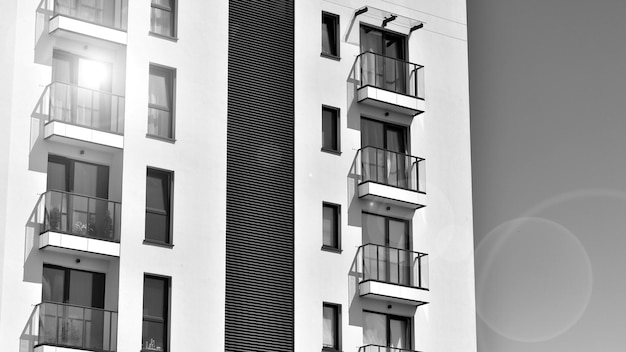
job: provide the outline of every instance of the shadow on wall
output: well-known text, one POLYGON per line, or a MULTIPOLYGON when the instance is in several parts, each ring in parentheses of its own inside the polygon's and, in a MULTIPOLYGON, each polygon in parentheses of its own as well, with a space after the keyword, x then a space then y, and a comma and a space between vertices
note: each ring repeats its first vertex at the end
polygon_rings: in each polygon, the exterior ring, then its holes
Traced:
POLYGON ((43 146, 44 127, 50 116, 50 86, 48 85, 43 91, 34 108, 31 114, 31 130, 30 141, 29 164, 29 170, 38 172, 47 173, 47 149, 43 146))
POLYGON ((35 20, 36 28, 35 26, 34 51, 34 59, 35 63, 47 65, 51 65, 52 42, 51 38, 47 35, 49 32, 49 22, 54 13, 54 0, 42 0, 39 4, 35 13, 35 20))
POLYGON ((41 267, 42 263, 39 254, 39 235, 44 223, 45 194, 42 194, 39 198, 25 225, 24 247, 24 251, 23 281, 26 282, 41 284, 41 267))

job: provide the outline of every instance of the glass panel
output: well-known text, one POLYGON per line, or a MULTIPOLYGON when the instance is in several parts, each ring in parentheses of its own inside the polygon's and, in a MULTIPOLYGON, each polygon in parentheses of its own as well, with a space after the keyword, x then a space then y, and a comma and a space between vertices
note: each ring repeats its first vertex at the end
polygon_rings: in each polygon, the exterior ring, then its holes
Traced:
POLYGON ((147 177, 147 191, 146 206, 152 209, 165 211, 169 204, 169 200, 168 189, 169 187, 166 175, 157 171, 149 170, 147 177))
POLYGON ((43 302, 57 302, 61 303, 64 302, 65 272, 63 269, 55 268, 47 266, 43 266, 42 291, 43 291, 42 298, 43 302))
POLYGON ((402 319, 390 318, 390 327, 389 346, 404 349, 410 348, 408 333, 408 324, 406 320, 402 319))
POLYGON ((168 216, 163 214, 159 214, 151 212, 146 212, 146 238, 160 242, 169 243, 169 229, 168 216))
POLYGON ((151 3, 157 5, 167 8, 172 8, 171 0, 152 0, 151 3))
POLYGON ((332 206, 324 205, 323 208, 323 244, 332 247, 337 247, 337 219, 336 208, 332 206))
POLYGON ((104 332, 105 330, 105 315, 109 316, 110 312, 105 312, 101 310, 86 310, 85 315, 85 347, 91 350, 103 350, 103 345, 105 338, 104 332))
POLYGON ((337 324, 336 317, 337 316, 336 311, 337 308, 332 306, 326 306, 326 304, 323 308, 323 346, 334 348, 338 347, 337 344, 337 338, 336 334, 337 330, 336 325, 337 324))
POLYGON ((173 29, 173 18, 171 12, 156 8, 153 7, 151 10, 151 31, 165 36, 174 36, 173 29))
POLYGON ((84 309, 79 307, 65 306, 59 306, 59 308, 65 312, 64 316, 59 325, 59 343, 70 346, 78 347, 82 347, 83 343, 84 315, 84 309))
POLYGON ((164 302, 166 289, 166 280, 146 277, 144 281, 144 292, 143 315, 152 317, 165 318, 165 304, 164 302))
POLYGON ((96 165, 79 162, 75 161, 74 164, 74 171, 73 188, 72 192, 75 193, 92 197, 97 197, 98 171, 98 166, 96 165))
POLYGON ((372 214, 363 213, 363 223, 362 230, 363 242, 364 244, 371 243, 379 245, 386 245, 386 238, 385 234, 386 232, 385 217, 380 216, 372 214))
POLYGON ((327 109, 323 109, 322 114, 322 123, 323 147, 327 149, 334 150, 338 150, 337 143, 337 114, 336 110, 327 109))
POLYGON ((85 306, 92 306, 92 299, 93 277, 92 273, 85 272, 81 271, 70 270, 70 274, 69 291, 68 295, 69 297, 68 303, 76 305, 85 306))
POLYGON ((322 52, 329 55, 337 56, 336 30, 336 26, 335 17, 328 15, 322 15, 322 52))
POLYGON ((165 351, 164 346, 165 339, 166 333, 165 331, 166 327, 164 323, 159 322, 145 321, 144 319, 142 332, 143 350, 158 351, 165 351))
POLYGON ((391 247, 403 249, 409 249, 408 232, 408 225, 406 221, 397 220, 389 219, 389 246, 391 247))
POLYGON ((387 332, 386 316, 382 314, 367 312, 363 312, 364 323, 363 328, 363 343, 366 345, 371 344, 376 345, 387 346, 386 330, 387 332))
POLYGON ((154 135, 170 138, 172 137, 171 128, 171 112, 153 108, 149 108, 148 125, 148 133, 154 135))
POLYGON ((59 320, 57 316, 57 306, 54 304, 47 303, 49 304, 40 304, 39 320, 39 343, 47 343, 56 344, 57 340, 57 333, 58 329, 57 327, 59 320))
POLYGON ((47 167, 47 189, 50 190, 68 191, 67 186, 67 164, 62 162, 58 162, 54 160, 49 160, 47 167))

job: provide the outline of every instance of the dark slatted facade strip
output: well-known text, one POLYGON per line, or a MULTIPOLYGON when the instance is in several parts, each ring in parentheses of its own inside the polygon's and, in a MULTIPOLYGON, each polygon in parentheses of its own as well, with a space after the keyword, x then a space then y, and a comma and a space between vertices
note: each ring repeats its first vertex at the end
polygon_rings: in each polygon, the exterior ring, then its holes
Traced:
POLYGON ((294 161, 294 65, 294 13, 292 1, 276 0, 230 0, 229 7, 228 112, 227 157, 226 271, 225 350, 231 352, 286 352, 293 351, 294 341, 294 161))

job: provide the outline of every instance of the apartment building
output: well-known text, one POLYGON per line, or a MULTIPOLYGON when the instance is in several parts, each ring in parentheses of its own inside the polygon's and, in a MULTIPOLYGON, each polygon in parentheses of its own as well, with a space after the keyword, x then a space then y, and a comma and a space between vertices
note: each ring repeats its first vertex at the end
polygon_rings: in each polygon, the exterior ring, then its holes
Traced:
POLYGON ((467 50, 464 1, 435 2, 422 0, 181 1, 171 0, 10 0, 1 5, 6 20, 0 23, 0 115, 0 254, 0 343, 4 350, 26 352, 107 351, 472 351, 476 351, 472 225, 467 50))

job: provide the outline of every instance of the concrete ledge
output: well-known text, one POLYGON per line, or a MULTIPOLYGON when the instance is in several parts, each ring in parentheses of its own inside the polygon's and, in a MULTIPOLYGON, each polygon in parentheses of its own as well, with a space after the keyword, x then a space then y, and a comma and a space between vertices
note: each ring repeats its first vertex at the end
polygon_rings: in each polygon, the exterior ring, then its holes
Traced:
POLYGON ((375 299, 394 302, 416 305, 421 305, 429 302, 429 291, 427 290, 411 287, 398 285, 375 281, 364 281, 359 284, 359 292, 360 296, 375 299))
POLYGON ((49 231, 39 235, 39 249, 48 249, 60 251, 76 251, 114 257, 119 257, 120 253, 120 243, 105 241, 97 239, 49 231))
POLYGON ((50 19, 49 28, 49 34, 59 30, 80 34, 123 45, 127 45, 127 33, 123 31, 99 25, 60 15, 56 15, 50 19))
POLYGON ((376 107, 413 116, 417 115, 425 111, 425 101, 414 97, 396 93, 371 86, 365 86, 358 89, 357 94, 358 101, 365 104, 376 107))
POLYGON ((124 139, 122 135, 96 130, 86 127, 79 126, 53 120, 47 123, 44 128, 44 138, 58 141, 74 145, 80 145, 73 141, 79 141, 96 144, 112 148, 123 149, 124 139))
POLYGON ((426 205, 426 194, 373 182, 365 182, 358 185, 358 194, 360 198, 363 198, 399 206, 407 207, 413 209, 417 209, 426 205))

